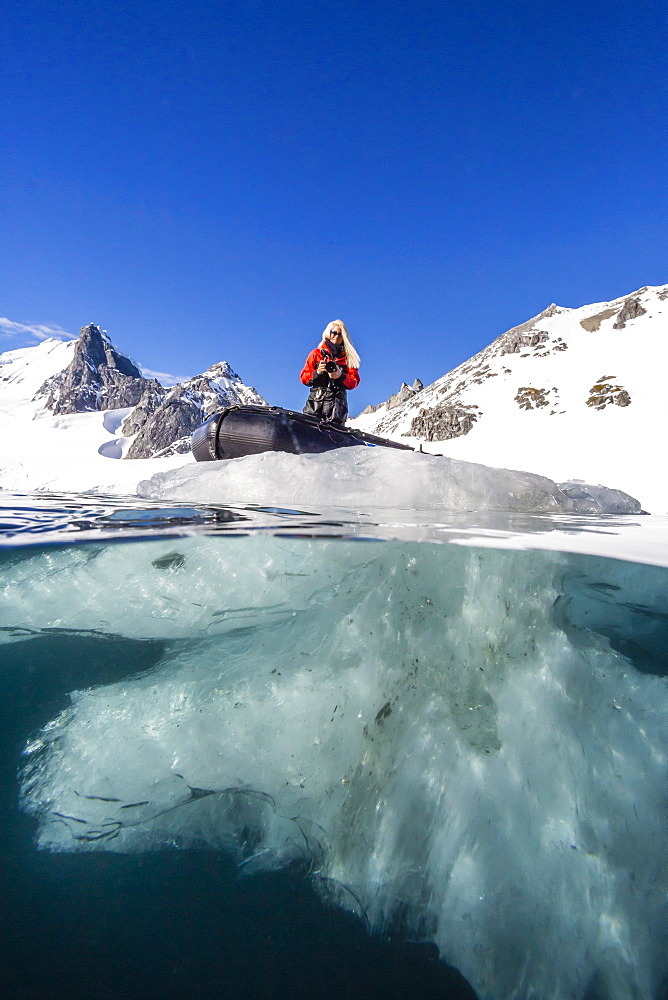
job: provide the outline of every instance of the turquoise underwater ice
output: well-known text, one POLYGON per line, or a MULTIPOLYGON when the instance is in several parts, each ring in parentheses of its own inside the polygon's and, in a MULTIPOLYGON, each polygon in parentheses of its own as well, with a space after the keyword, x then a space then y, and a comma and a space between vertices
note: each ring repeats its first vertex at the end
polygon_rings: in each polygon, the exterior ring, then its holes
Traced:
POLYGON ((72 692, 70 705, 26 744, 21 806, 37 820, 37 844, 49 852, 141 852, 209 846, 232 852, 245 874, 297 864, 307 867, 322 892, 365 918, 374 930, 437 943, 441 957, 461 970, 482 998, 653 998, 666 968, 666 775, 668 700, 664 662, 666 569, 585 556, 412 541, 290 536, 286 531, 232 535, 170 537, 128 544, 103 542, 13 550, 4 574, 2 638, 16 642, 50 630, 165 641, 164 655, 147 674, 72 692))

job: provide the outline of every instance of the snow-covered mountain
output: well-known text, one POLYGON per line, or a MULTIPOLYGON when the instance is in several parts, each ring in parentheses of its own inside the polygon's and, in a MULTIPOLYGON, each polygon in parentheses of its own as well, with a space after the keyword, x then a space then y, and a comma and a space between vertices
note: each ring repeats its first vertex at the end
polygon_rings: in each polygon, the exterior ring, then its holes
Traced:
POLYGON ((47 379, 36 395, 46 397, 45 407, 56 414, 115 409, 136 405, 141 397, 146 380, 132 361, 121 354, 114 348, 106 332, 92 323, 81 329, 79 338, 74 342, 72 358, 66 368, 47 379))
POLYGON ((639 497, 648 511, 668 512, 668 478, 663 453, 666 425, 665 374, 668 369, 668 285, 644 288, 615 300, 572 309, 551 305, 537 316, 501 335, 482 351, 426 388, 404 386, 401 394, 352 420, 352 426, 458 459, 537 473, 559 481, 573 478, 613 485, 639 497))
POLYGON ((139 480, 189 461, 189 435, 214 409, 238 403, 266 403, 252 387, 246 386, 226 362, 220 362, 201 375, 167 390, 157 380, 145 378, 135 364, 116 350, 104 332, 90 323, 75 341, 45 340, 37 346, 0 354, 0 417, 4 429, 0 445, 0 488, 21 491, 39 490, 133 492, 139 480), (108 461, 133 457, 137 461, 108 461))
POLYGON ((127 458, 136 459, 189 451, 191 434, 205 420, 215 412, 226 406, 254 404, 267 405, 265 400, 252 387, 246 386, 226 361, 212 366, 204 373, 175 386, 159 398, 150 383, 138 404, 122 424, 122 430, 124 435, 136 435, 127 453, 127 458))
POLYGON ((188 452, 191 433, 215 411, 225 406, 247 403, 266 405, 266 401, 252 388, 245 385, 227 362, 217 363, 204 373, 175 386, 169 392, 155 379, 145 378, 135 364, 116 350, 105 332, 93 324, 82 328, 73 350, 73 356, 67 368, 47 379, 35 397, 46 397, 45 407, 56 414, 131 408, 132 412, 123 422, 121 429, 124 436, 134 438, 124 457, 134 459, 188 452))
MULTIPOLYGON (((425 388, 418 379, 380 406, 350 422, 356 427, 460 460, 543 475, 560 484, 575 479, 620 489, 638 498, 647 511, 668 514, 668 475, 662 455, 665 420, 663 386, 668 360, 668 285, 643 289, 613 301, 569 309, 553 305, 534 318, 500 336, 482 352, 425 388)), ((118 352, 100 329, 89 324, 76 341, 45 340, 37 346, 0 354, 0 414, 4 431, 0 444, 0 488, 30 491, 39 490, 133 492, 140 480, 193 461, 188 451, 190 433, 212 412, 225 405, 266 402, 224 362, 170 389, 142 375, 138 367, 118 352)))

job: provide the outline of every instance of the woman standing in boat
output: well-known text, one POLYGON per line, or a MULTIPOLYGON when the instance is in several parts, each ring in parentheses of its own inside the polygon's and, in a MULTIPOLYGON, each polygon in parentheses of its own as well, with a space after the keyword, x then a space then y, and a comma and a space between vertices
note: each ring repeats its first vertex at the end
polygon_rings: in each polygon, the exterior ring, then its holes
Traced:
POLYGON ((355 388, 359 383, 359 372, 360 358, 351 342, 345 325, 340 319, 329 323, 323 333, 323 340, 319 347, 310 353, 300 376, 302 383, 310 388, 310 393, 303 412, 328 422, 344 424, 348 415, 347 390, 355 388))

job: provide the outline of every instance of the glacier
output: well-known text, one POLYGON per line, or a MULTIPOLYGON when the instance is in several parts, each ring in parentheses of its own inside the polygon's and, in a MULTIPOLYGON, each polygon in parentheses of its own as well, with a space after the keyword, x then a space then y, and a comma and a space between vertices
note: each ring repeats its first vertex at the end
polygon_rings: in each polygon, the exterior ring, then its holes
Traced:
POLYGON ((233 853, 242 874, 294 865, 307 872, 325 896, 359 914, 373 930, 436 942, 442 957, 462 971, 481 998, 652 1000, 666 971, 668 690, 665 674, 666 569, 558 551, 506 549, 394 539, 307 537, 286 531, 47 546, 3 550, 2 639, 9 642, 55 632, 166 641, 163 657, 149 673, 72 693, 69 706, 28 741, 20 801, 37 822, 37 843, 42 850, 135 853, 206 845, 233 853), (624 645, 623 615, 650 624, 638 632, 642 656, 624 645))

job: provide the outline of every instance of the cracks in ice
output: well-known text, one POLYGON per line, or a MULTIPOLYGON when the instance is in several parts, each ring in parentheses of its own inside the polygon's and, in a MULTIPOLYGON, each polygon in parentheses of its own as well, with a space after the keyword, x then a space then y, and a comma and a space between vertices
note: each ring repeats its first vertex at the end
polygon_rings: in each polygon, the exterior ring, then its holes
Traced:
MULTIPOLYGON (((141 817, 134 822, 125 822, 111 817, 98 824, 94 825, 87 819, 55 811, 50 814, 69 826, 70 821, 90 827, 85 832, 77 833, 75 829, 69 827, 73 840, 91 842, 115 839, 123 829, 142 826, 177 809, 207 797, 216 795, 220 796, 236 794, 249 796, 269 804, 275 812, 275 801, 270 795, 250 788, 232 787, 218 790, 212 789, 204 789, 188 785, 186 781, 188 796, 180 801, 141 817)), ((122 803, 120 798, 85 794, 73 790, 76 796, 85 800, 112 803, 122 803)), ((150 806, 150 799, 120 805, 118 809, 131 809, 150 806)), ((175 773, 175 777, 185 780, 182 775, 175 773)))
MULTIPOLYGON (((238 862, 236 867, 241 878, 272 870, 291 868, 300 871, 317 885, 319 891, 335 905, 342 905, 361 918, 369 930, 371 925, 363 904, 352 888, 339 880, 324 874, 331 847, 326 830, 319 824, 299 816, 287 816, 278 812, 276 801, 270 794, 248 787, 233 786, 222 789, 209 789, 188 785, 183 775, 173 772, 174 776, 183 780, 187 790, 187 797, 169 806, 143 814, 135 820, 110 816, 94 824, 84 817, 52 810, 50 816, 68 828, 73 840, 81 844, 97 845, 115 840, 124 829, 144 826, 167 814, 206 798, 236 798, 252 800, 268 807, 277 819, 292 825, 293 836, 286 835, 281 852, 269 847, 260 847, 238 862)), ((149 799, 125 803, 118 797, 83 793, 73 790, 77 798, 91 802, 109 803, 121 810, 143 809, 151 804, 149 799)), ((254 849, 262 842, 262 831, 245 822, 237 830, 237 850, 254 849)))

